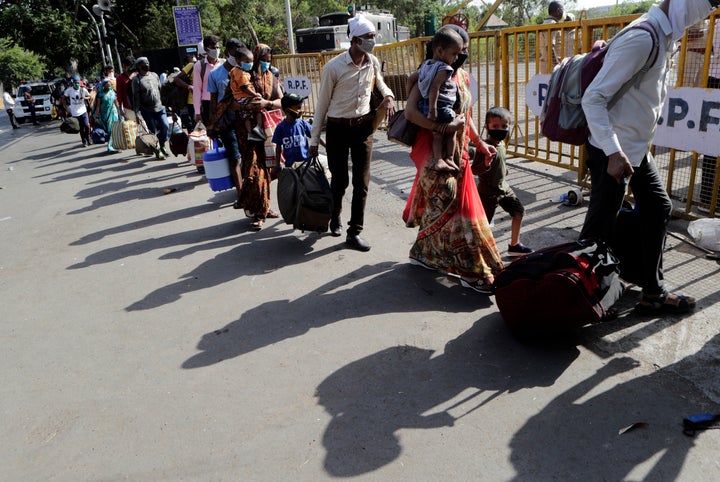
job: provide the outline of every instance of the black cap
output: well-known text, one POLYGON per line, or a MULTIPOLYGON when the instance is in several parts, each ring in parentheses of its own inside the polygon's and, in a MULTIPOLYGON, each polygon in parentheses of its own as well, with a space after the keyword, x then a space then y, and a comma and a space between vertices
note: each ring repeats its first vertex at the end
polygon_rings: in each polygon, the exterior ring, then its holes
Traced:
POLYGON ((307 99, 307 96, 304 97, 294 93, 285 93, 281 100, 281 106, 283 110, 290 107, 300 104, 307 99))

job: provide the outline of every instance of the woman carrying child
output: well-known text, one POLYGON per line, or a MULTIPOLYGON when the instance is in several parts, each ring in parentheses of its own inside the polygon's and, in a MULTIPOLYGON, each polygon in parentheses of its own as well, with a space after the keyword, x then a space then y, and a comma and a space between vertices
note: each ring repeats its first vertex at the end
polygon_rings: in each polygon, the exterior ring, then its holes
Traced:
POLYGON ((454 25, 446 25, 437 32, 453 29, 463 38, 462 50, 451 66, 455 70, 451 80, 457 85, 460 101, 455 119, 447 124, 429 120, 418 108, 420 94, 417 84, 408 83, 409 96, 406 105, 406 118, 421 127, 410 155, 417 167, 418 173, 403 216, 408 226, 419 226, 418 236, 410 251, 410 262, 431 269, 440 270, 460 278, 462 286, 487 294, 493 293, 494 276, 504 267, 482 206, 472 174, 468 148, 470 139, 476 144, 478 151, 475 162, 482 162, 485 156, 493 157, 496 152, 495 148, 482 141, 472 120, 469 75, 461 67, 467 58, 469 37, 465 31, 454 25), (456 140, 453 161, 460 168, 456 171, 439 171, 433 168, 433 140, 432 131, 455 136, 456 140))
MULTIPOLYGON (((238 207, 244 208, 247 213, 251 213, 254 219, 251 225, 252 230, 259 231, 263 227, 266 217, 276 218, 280 215, 270 209, 270 188, 271 174, 266 165, 265 140, 251 140, 249 135, 257 125, 257 116, 250 116, 249 122, 237 122, 235 126, 242 162, 242 187, 238 207)), ((253 66, 250 72, 250 84, 253 91, 260 95, 251 99, 244 105, 239 106, 241 111, 255 112, 259 117, 264 109, 268 111, 281 108, 282 92, 278 78, 270 67, 272 56, 272 50, 267 44, 257 44, 252 53, 253 66)), ((231 88, 234 93, 239 86, 233 86, 233 79, 238 79, 238 74, 233 72, 240 69, 232 69, 230 81, 231 88)))

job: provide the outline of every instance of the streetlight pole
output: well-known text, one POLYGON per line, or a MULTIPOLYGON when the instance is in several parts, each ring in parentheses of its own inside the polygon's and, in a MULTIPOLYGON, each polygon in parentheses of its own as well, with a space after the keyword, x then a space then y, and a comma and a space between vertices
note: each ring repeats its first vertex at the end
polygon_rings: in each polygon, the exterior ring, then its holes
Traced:
POLYGON ((288 43, 291 56, 295 54, 295 48, 293 32, 291 11, 290 0, 285 0, 286 15, 286 19, 288 34, 288 43))
POLYGON ((98 39, 99 47, 102 61, 104 66, 106 64, 106 60, 101 33, 97 23, 94 17, 86 7, 81 3, 79 5, 87 14, 93 23, 95 28, 98 39))

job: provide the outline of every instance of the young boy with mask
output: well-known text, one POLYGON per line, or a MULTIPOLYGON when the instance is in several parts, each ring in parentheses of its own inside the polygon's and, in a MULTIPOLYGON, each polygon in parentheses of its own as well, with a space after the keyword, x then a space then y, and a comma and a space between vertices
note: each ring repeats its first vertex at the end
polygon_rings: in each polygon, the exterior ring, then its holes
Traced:
MULTIPOLYGON (((230 72, 230 85, 233 97, 236 101, 246 106, 254 100, 262 100, 262 96, 256 92, 253 86, 251 74, 254 58, 252 53, 248 48, 244 47, 236 50, 235 57, 239 64, 237 68, 230 72)), ((254 113, 248 110, 241 110, 240 113, 245 123, 245 126, 248 133, 248 140, 258 142, 263 142, 266 138, 263 126, 263 117, 261 112, 254 113), (256 120, 256 125, 253 129, 252 122, 253 115, 256 120)))
MULTIPOLYGON (((302 163, 310 159, 309 152, 309 139, 311 135, 311 125, 302 118, 302 107, 303 101, 308 97, 302 97, 294 93, 288 93, 283 96, 281 100, 281 105, 285 118, 276 127, 273 136, 272 141, 276 146, 276 159, 281 159, 281 154, 284 156, 285 166, 290 167, 296 162, 302 163)), ((320 138, 319 143, 324 146, 325 144, 320 138)))
POLYGON ((511 113, 503 107, 493 107, 486 114, 484 127, 488 134, 486 142, 495 147, 498 153, 493 158, 489 159, 485 155, 485 161, 480 167, 473 166, 473 171, 478 177, 478 190, 488 221, 492 221, 496 208, 500 206, 511 215, 511 238, 506 255, 514 257, 532 253, 532 249, 522 244, 519 239, 524 211, 524 207, 506 181, 506 150, 504 141, 508 134, 512 119, 511 113))

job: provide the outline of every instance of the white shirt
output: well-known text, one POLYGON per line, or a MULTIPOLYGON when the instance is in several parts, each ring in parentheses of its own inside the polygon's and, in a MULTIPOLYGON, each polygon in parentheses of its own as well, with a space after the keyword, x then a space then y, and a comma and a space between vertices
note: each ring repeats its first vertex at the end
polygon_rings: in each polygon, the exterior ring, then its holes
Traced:
POLYGON ((383 82, 380 70, 379 63, 375 57, 369 54, 361 66, 355 65, 348 50, 330 60, 323 68, 321 76, 321 81, 316 102, 310 146, 318 146, 321 132, 326 116, 340 118, 356 118, 368 114, 370 110, 370 100, 375 69, 378 71, 377 85, 383 96, 394 96, 391 89, 383 82), (372 62, 367 60, 372 58, 372 62))
POLYGON ((657 60, 642 77, 638 86, 632 86, 608 112, 607 104, 617 91, 644 66, 652 50, 653 42, 649 32, 639 29, 633 29, 614 41, 606 54, 602 68, 583 95, 582 104, 590 130, 590 144, 599 148, 607 155, 622 151, 626 154, 632 166, 639 166, 652 144, 661 111, 667 91, 667 74, 671 54, 674 49, 671 26, 666 14, 655 5, 647 13, 632 23, 634 24, 649 18, 658 36, 659 50, 657 60))
POLYGON ((75 117, 86 113, 87 111, 85 101, 85 97, 90 95, 87 89, 81 86, 78 91, 74 87, 70 86, 65 91, 63 95, 69 99, 69 107, 71 116, 75 117))
POLYGON ((6 111, 7 109, 11 109, 15 106, 15 102, 11 95, 6 90, 3 95, 3 99, 6 111))

